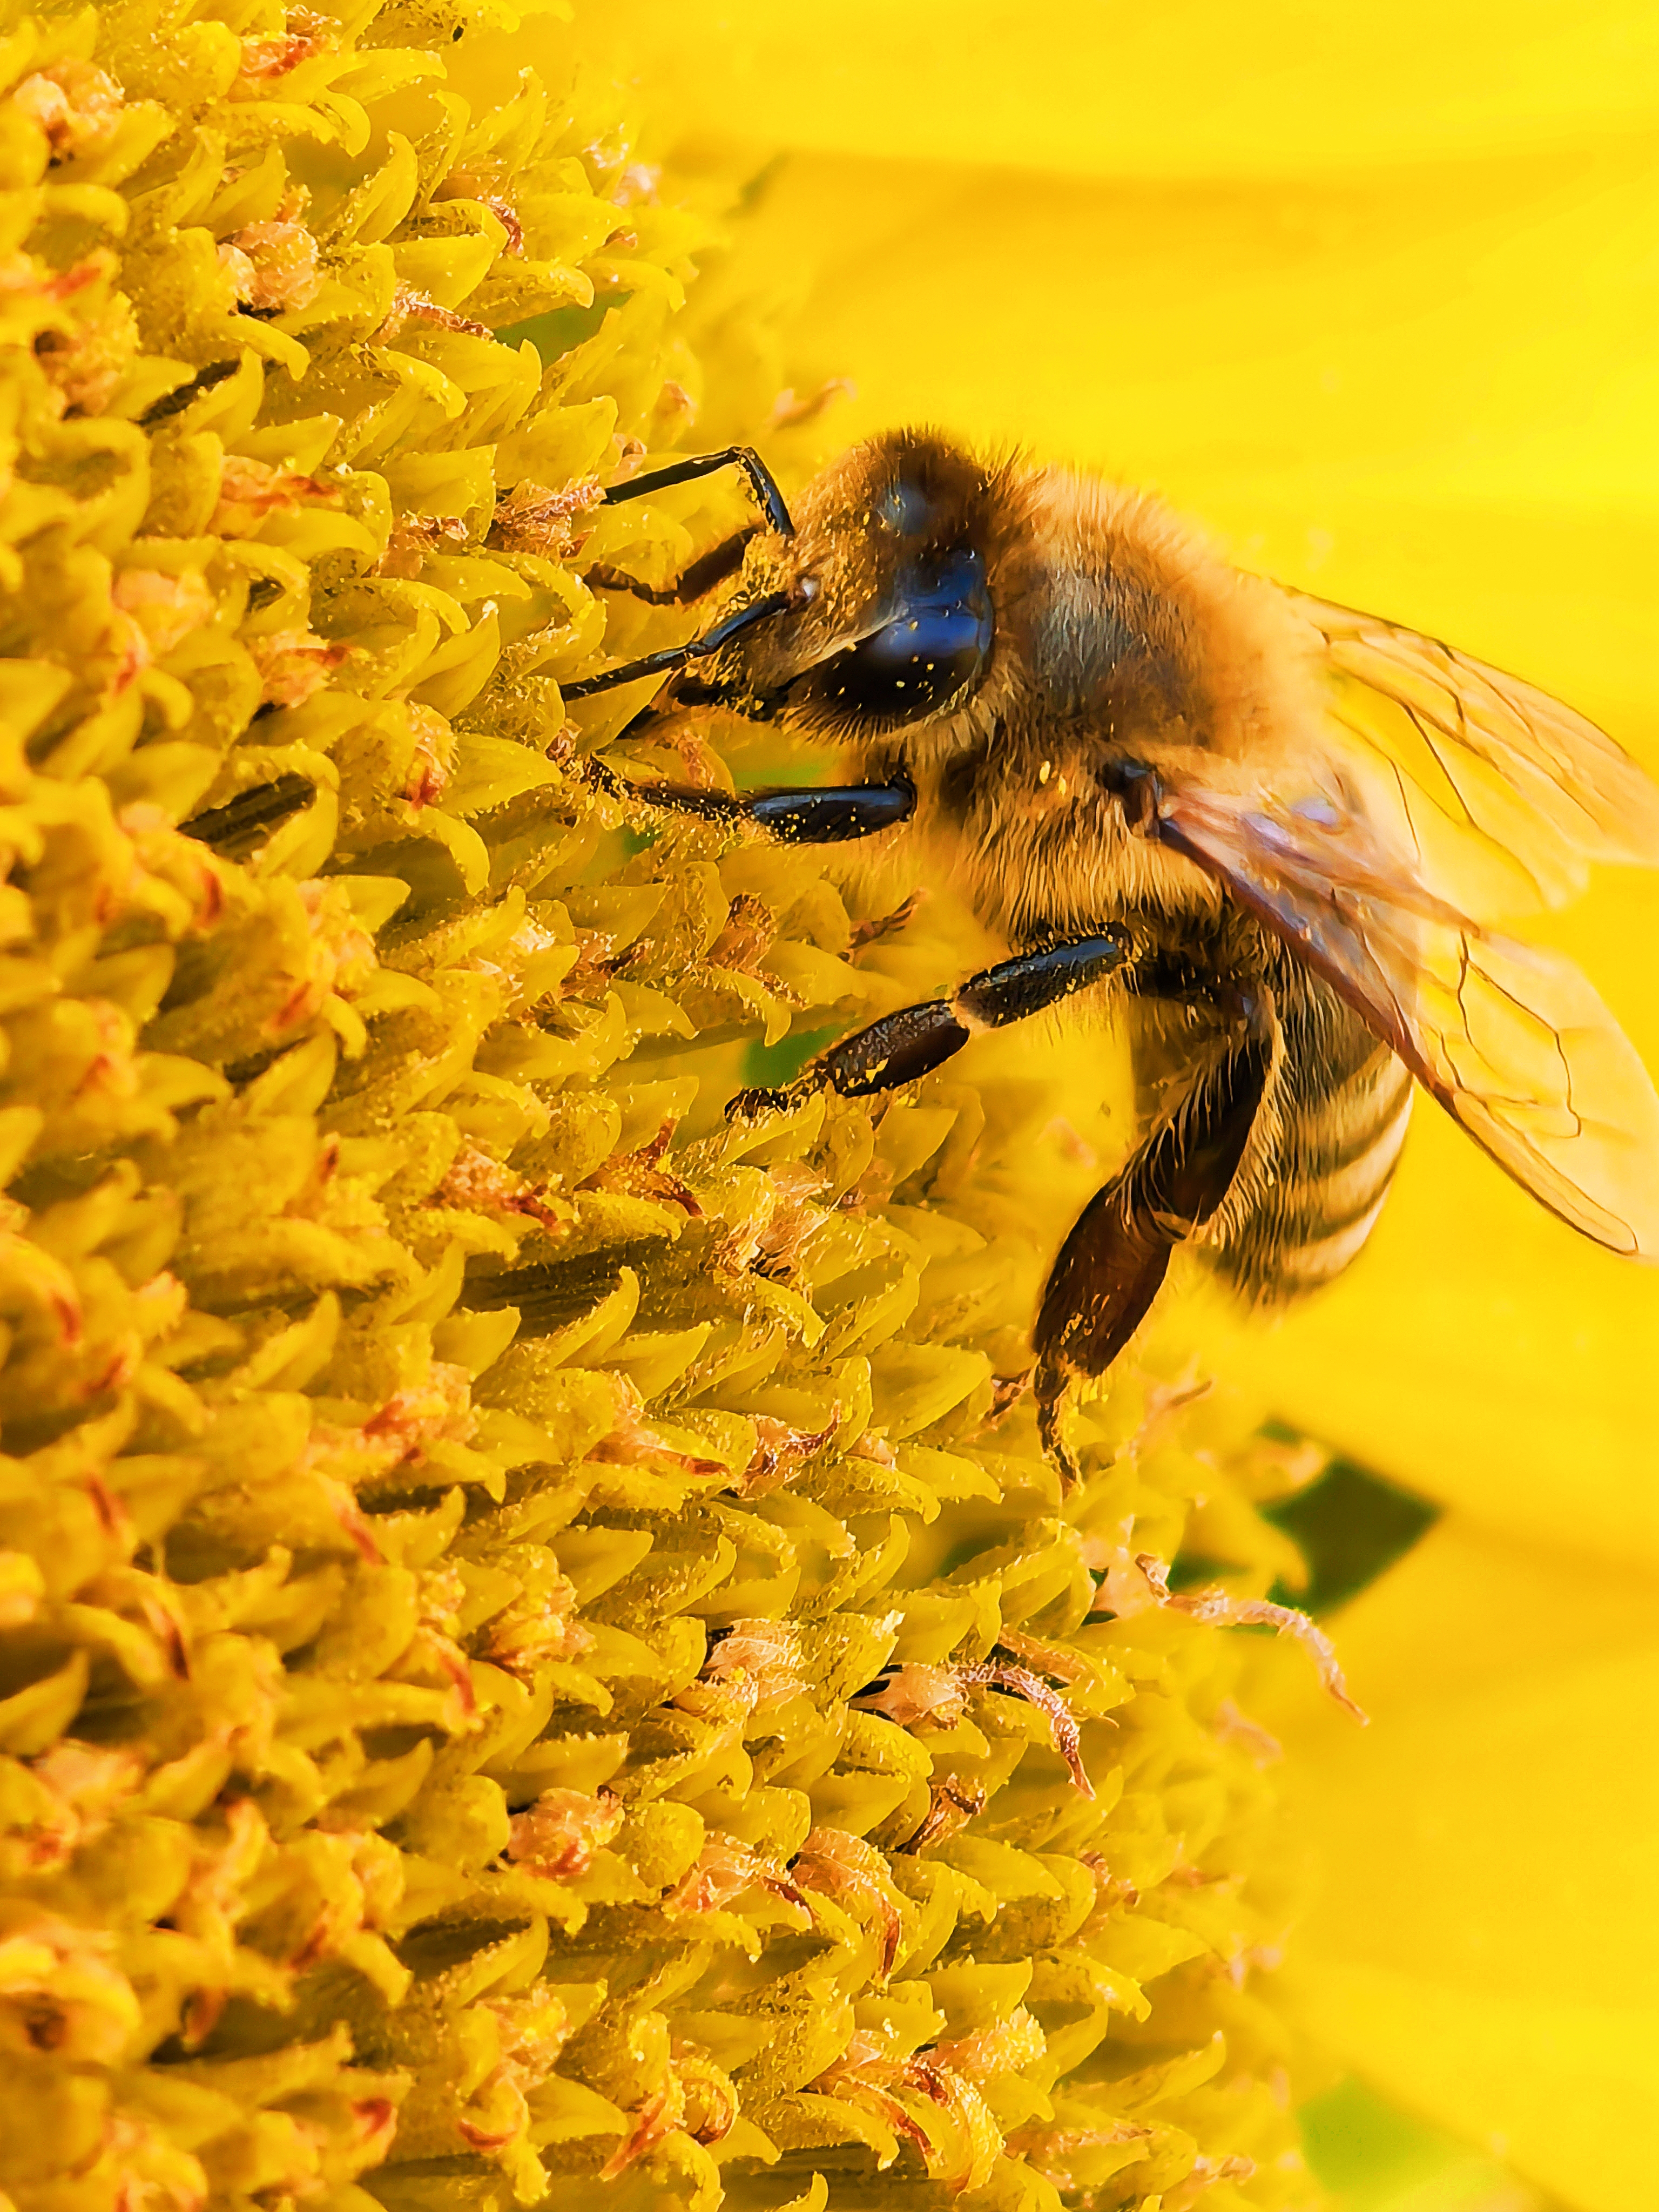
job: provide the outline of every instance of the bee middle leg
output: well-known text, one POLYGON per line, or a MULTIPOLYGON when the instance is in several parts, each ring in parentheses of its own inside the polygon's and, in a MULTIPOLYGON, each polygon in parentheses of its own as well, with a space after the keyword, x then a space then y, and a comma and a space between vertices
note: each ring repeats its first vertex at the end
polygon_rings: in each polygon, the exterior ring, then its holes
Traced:
POLYGON ((1001 1027, 1042 1011, 1116 972, 1134 957, 1129 932, 1106 930, 1101 933, 1060 942, 994 965, 967 980, 951 997, 902 1007, 848 1036, 817 1058, 787 1090, 740 1092, 727 1109, 728 1115, 744 1116, 826 1087, 848 1097, 876 1095, 919 1079, 955 1054, 978 1031, 1001 1027))

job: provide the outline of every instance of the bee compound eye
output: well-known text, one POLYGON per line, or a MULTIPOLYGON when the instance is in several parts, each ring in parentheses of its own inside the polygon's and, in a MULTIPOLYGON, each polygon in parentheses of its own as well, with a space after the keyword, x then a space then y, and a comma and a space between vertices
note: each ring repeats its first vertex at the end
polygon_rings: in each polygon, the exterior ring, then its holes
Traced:
POLYGON ((830 714, 860 722, 904 723, 939 711, 975 684, 988 659, 993 637, 992 611, 981 557, 966 549, 948 555, 900 592, 894 617, 823 665, 813 689, 830 714))

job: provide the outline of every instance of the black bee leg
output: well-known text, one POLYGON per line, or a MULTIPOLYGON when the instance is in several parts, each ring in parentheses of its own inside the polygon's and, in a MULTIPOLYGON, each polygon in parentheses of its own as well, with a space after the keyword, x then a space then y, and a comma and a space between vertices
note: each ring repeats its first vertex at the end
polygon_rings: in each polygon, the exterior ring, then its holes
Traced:
POLYGON ((608 565, 599 565, 585 572, 583 581, 592 588, 626 592, 654 605, 686 605, 697 599, 738 571, 747 546, 759 530, 752 524, 729 537, 690 562, 672 585, 657 588, 608 565))
POLYGON ((590 761, 586 773, 613 797, 642 801, 651 806, 714 820, 753 825, 775 842, 813 845, 832 844, 874 835, 907 821, 914 811, 916 793, 907 778, 875 785, 787 788, 735 795, 717 790, 665 782, 631 783, 600 762, 590 761))
POLYGON ((1267 1086, 1273 1059, 1274 1023, 1259 999, 1241 998, 1242 1033, 1085 1210, 1062 1244, 1046 1286, 1034 1335, 1040 1422, 1045 1444, 1068 1474, 1076 1472, 1059 1436, 1060 1411, 1070 1381, 1105 1372, 1139 1327, 1163 1282, 1173 1249, 1210 1220, 1224 1200, 1244 1154, 1267 1086))
POLYGON ((971 977, 950 998, 902 1007, 821 1054, 786 1091, 745 1091, 732 1101, 727 1115, 743 1116, 828 1086, 843 1096, 871 1096, 917 1080, 952 1055, 978 1031, 1001 1027, 1046 1009, 1116 971, 1133 957, 1128 933, 1109 932, 1050 946, 997 964, 971 977))
POLYGON ((754 624, 787 611, 795 603, 789 592, 778 590, 726 615, 702 635, 678 646, 662 648, 592 677, 560 684, 561 696, 566 702, 605 692, 647 677, 677 673, 696 659, 718 653, 730 640, 754 624))
MULTIPOLYGON (((696 659, 713 653, 746 628, 801 604, 798 592, 775 592, 728 614, 702 637, 677 647, 665 648, 597 676, 560 686, 566 701, 591 696, 649 676, 679 672, 696 659)), ((752 447, 732 447, 653 471, 607 488, 603 503, 621 503, 736 465, 743 470, 769 527, 782 536, 793 536, 795 528, 781 489, 768 468, 752 447)), ((735 574, 742 565, 745 547, 759 527, 751 524, 695 560, 672 586, 660 590, 604 565, 593 568, 585 579, 599 588, 624 589, 655 605, 690 603, 735 574)))
POLYGON ((794 534, 794 526, 780 487, 763 460, 751 447, 732 447, 688 459, 611 485, 604 495, 604 504, 621 503, 707 476, 732 465, 743 469, 769 526, 786 536, 794 534))

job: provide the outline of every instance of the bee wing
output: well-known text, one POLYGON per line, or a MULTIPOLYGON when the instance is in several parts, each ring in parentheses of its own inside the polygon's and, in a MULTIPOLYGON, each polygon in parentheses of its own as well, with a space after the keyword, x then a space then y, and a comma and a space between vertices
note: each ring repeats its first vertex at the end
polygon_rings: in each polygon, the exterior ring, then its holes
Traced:
POLYGON ((1585 976, 1563 956, 1489 933, 1420 879, 1364 813, 1323 791, 1300 801, 1179 786, 1163 791, 1157 812, 1159 837, 1213 875, 1347 1001, 1461 1125, 1507 1172, 1563 1219, 1615 1252, 1659 1257, 1659 1097, 1639 1057, 1585 976))
POLYGON ((1328 713, 1342 750, 1366 763, 1385 794, 1371 801, 1392 808, 1401 849, 1417 848, 1445 874, 1455 870, 1471 908, 1559 905, 1582 890, 1587 860, 1659 865, 1659 789, 1624 751, 1594 725, 1539 690, 1409 629, 1291 590, 1284 596, 1323 640, 1328 713))

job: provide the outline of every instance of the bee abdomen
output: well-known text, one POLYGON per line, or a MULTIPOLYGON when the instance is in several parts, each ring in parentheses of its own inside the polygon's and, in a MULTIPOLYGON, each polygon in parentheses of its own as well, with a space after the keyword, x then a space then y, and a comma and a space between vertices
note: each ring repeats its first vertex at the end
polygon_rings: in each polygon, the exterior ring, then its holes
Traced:
POLYGON ((1413 1081, 1401 1060, 1366 1034, 1356 1063, 1322 1024, 1316 1050, 1294 1021, 1286 1026, 1284 1054, 1261 1149, 1247 1164, 1209 1239, 1206 1255, 1215 1270, 1252 1302, 1273 1303, 1291 1299, 1331 1282, 1358 1255, 1379 1214, 1401 1154, 1411 1109, 1413 1081))

